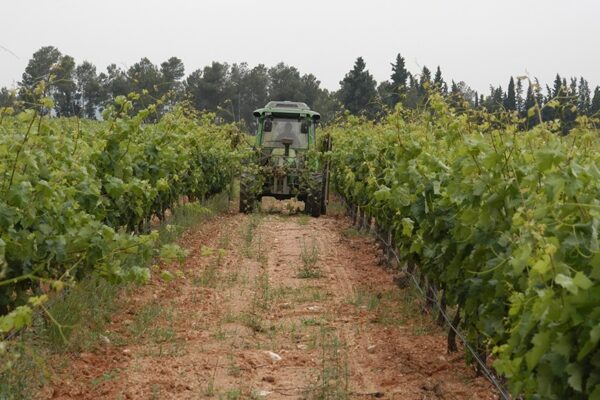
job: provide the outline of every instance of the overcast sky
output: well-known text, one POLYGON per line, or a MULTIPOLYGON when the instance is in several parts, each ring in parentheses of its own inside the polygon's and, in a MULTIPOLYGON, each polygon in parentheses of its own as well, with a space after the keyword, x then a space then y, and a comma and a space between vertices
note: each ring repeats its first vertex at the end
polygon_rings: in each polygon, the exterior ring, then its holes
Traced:
POLYGON ((473 89, 487 92, 490 84, 506 86, 509 76, 528 74, 550 83, 557 71, 566 76, 585 76, 592 86, 600 84, 600 2, 592 0, 381 0, 359 1, 273 0, 261 1, 239 0, 222 1, 164 0, 101 0, 11 0, 2 2, 0 22, 0 86, 15 86, 32 54, 43 45, 51 45, 80 61, 89 60, 102 72, 110 62, 129 67, 143 56, 158 64, 171 56, 183 59, 187 74, 213 61, 261 63, 271 66, 281 61, 298 67, 302 73, 314 73, 326 88, 336 91, 340 81, 358 56, 363 56, 370 71, 378 81, 389 79, 391 63, 399 52, 405 57, 408 70, 416 74, 424 64, 433 70, 440 64, 445 80, 466 81, 473 89))

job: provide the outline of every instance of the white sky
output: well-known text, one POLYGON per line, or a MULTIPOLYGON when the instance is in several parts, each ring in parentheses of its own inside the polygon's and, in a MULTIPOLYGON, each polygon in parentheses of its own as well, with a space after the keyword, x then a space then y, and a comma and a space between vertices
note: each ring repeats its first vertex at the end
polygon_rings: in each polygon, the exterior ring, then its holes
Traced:
POLYGON ((336 90, 340 81, 358 56, 363 56, 368 68, 378 81, 389 79, 391 63, 398 52, 405 57, 409 71, 417 73, 424 64, 433 71, 440 64, 445 80, 463 80, 474 89, 487 93, 489 84, 506 86, 510 75, 517 76, 528 73, 550 84, 557 72, 564 76, 584 76, 593 86, 600 84, 600 3, 596 0, 375 0, 365 1, 267 0, 263 1, 135 0, 8 0, 0 8, 0 45, 16 54, 19 59, 0 47, 0 86, 15 86, 32 54, 43 45, 51 45, 80 61, 89 60, 102 72, 111 62, 127 67, 145 56, 158 64, 173 55, 184 60, 187 74, 214 61, 248 62, 251 67, 261 62, 270 67, 280 61, 296 66, 302 73, 314 73, 326 88, 336 90))

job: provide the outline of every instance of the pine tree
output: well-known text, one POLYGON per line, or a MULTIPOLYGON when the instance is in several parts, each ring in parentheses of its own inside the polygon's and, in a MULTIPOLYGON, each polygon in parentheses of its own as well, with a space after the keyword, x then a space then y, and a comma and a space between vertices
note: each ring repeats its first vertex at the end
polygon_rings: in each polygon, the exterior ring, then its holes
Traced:
POLYGON ((377 96, 376 86, 376 82, 370 73, 366 69, 366 65, 362 57, 358 57, 352 70, 348 72, 340 83, 341 87, 338 93, 340 100, 346 109, 355 115, 364 114, 371 118, 374 118, 377 110, 375 101, 377 96))
POLYGON ((568 92, 568 96, 570 97, 577 98, 578 90, 577 82, 577 78, 571 78, 568 92))
POLYGON ((579 81, 578 98, 578 108, 579 114, 584 115, 589 115, 591 103, 591 94, 588 81, 581 76, 579 81))
POLYGON ((458 86, 454 80, 452 80, 451 83, 450 87, 449 102, 452 107, 456 109, 457 109, 461 108, 461 104, 463 100, 461 93, 458 86))
POLYGON ((431 82, 431 72, 425 65, 422 70, 419 82, 419 86, 423 94, 426 90, 426 86, 427 86, 432 83, 431 82))
POLYGON ((447 93, 447 86, 442 76, 442 72, 441 71, 440 66, 438 66, 434 77, 433 83, 435 88, 440 91, 441 94, 446 95, 447 93))
POLYGON ((451 83, 451 89, 450 91, 452 95, 456 95, 461 93, 460 92, 457 84, 456 84, 454 80, 452 80, 451 83))
POLYGON ((563 108, 566 97, 566 92, 567 88, 566 79, 562 78, 557 74, 553 83, 553 87, 551 88, 546 84, 546 90, 548 94, 542 110, 542 117, 544 121, 552 121, 560 118, 561 114, 561 109, 563 108))
POLYGON ((503 106, 505 96, 501 86, 496 87, 490 86, 490 95, 486 105, 486 109, 490 112, 497 112, 501 110, 503 106))
POLYGON ((409 83, 404 101, 403 102, 404 105, 409 108, 416 109, 420 105, 421 101, 421 95, 418 81, 415 76, 409 73, 409 83))
POLYGON ((554 86, 551 92, 549 89, 549 96, 553 97, 557 97, 561 95, 562 91, 563 83, 559 74, 557 74, 554 81, 554 86))
POLYGON ((431 89, 431 72, 425 65, 422 70, 418 84, 418 103, 423 104, 427 103, 428 99, 428 90, 431 89))
POLYGON ((563 122, 562 129, 563 134, 567 134, 572 130, 575 125, 578 114, 579 116, 578 101, 578 93, 577 78, 573 77, 570 82, 568 93, 568 98, 566 99, 565 108, 563 109, 562 118, 563 122))
POLYGON ((544 102, 544 97, 542 92, 542 88, 538 79, 539 78, 534 78, 534 85, 533 89, 534 95, 535 100, 540 107, 541 107, 544 102))
POLYGON ((404 57, 397 53, 396 62, 391 64, 392 68, 391 83, 391 91, 390 102, 392 107, 396 105, 402 99, 402 95, 406 93, 406 88, 407 80, 409 77, 409 72, 406 70, 404 57))

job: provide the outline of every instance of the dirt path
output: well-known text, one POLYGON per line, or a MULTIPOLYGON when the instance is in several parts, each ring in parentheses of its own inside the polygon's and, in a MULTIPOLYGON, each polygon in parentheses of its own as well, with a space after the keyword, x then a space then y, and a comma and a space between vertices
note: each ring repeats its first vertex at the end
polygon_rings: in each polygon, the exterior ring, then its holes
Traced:
POLYGON ((445 335, 431 323, 431 317, 423 314, 409 289, 398 289, 393 283, 392 276, 377 264, 376 249, 371 240, 350 229, 347 219, 327 217, 318 218, 227 214, 215 218, 194 231, 185 234, 179 243, 191 252, 185 264, 161 266, 171 271, 175 279, 167 282, 156 273, 151 284, 134 290, 125 296, 123 309, 110 324, 103 344, 93 352, 76 354, 54 360, 55 376, 41 398, 74 399, 251 399, 335 399, 358 398, 419 399, 496 399, 490 386, 464 365, 463 354, 446 355, 445 335))

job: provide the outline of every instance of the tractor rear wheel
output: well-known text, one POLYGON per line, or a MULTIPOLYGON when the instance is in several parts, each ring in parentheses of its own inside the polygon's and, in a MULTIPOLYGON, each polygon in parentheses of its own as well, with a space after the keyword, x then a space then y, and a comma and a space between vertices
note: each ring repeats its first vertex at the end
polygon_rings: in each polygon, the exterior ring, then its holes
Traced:
POLYGON ((245 213, 247 214, 253 212, 255 207, 256 201, 256 194, 253 189, 255 184, 255 177, 248 173, 242 172, 240 179, 240 190, 239 209, 240 213, 245 213))
POLYGON ((310 178, 310 184, 309 186, 305 204, 305 212, 309 214, 313 217, 318 217, 321 215, 323 207, 323 177, 322 173, 313 173, 310 178))

